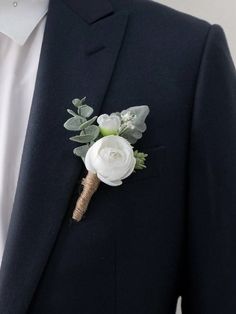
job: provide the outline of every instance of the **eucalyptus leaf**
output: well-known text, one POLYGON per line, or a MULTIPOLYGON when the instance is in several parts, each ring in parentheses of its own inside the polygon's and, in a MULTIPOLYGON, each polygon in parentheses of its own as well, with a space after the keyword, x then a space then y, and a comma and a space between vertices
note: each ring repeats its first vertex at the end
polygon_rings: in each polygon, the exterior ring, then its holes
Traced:
POLYGON ((96 125, 90 125, 84 129, 82 129, 84 130, 80 132, 82 133, 83 132, 85 134, 89 134, 94 133, 95 130, 97 133, 97 130, 100 131, 100 128, 96 125))
POLYGON ((90 125, 94 122, 95 122, 95 121, 97 118, 97 116, 95 116, 89 120, 86 121, 86 118, 85 121, 85 122, 81 124, 79 130, 80 130, 84 129, 90 125))
POLYGON ((88 135, 93 135, 94 139, 93 137, 93 140, 96 139, 100 132, 100 128, 98 126, 94 125, 90 125, 81 131, 81 135, 85 135, 90 134, 88 135))
POLYGON ((82 145, 78 147, 76 147, 73 151, 73 153, 77 156, 82 158, 83 159, 84 159, 87 152, 89 148, 89 145, 85 144, 87 145, 82 145))
POLYGON ((86 118, 90 117, 93 112, 93 108, 85 104, 81 106, 78 109, 78 114, 86 118))
POLYGON ((76 98, 72 100, 72 104, 76 107, 78 108, 81 104, 81 100, 77 98, 76 98))
POLYGON ((89 146, 90 147, 96 142, 93 140, 88 144, 89 146))
POLYGON ((81 99, 77 98, 73 99, 72 102, 73 105, 78 108, 78 107, 83 105, 86 99, 86 97, 85 97, 81 99))
POLYGON ((93 140, 94 138, 94 136, 90 134, 85 134, 87 135, 77 135, 70 138, 70 140, 75 141, 81 143, 87 143, 93 140))
POLYGON ((72 131, 76 131, 80 130, 80 126, 87 120, 84 118, 79 116, 75 116, 69 119, 64 123, 64 127, 68 130, 72 131))
POLYGON ((69 109, 67 109, 67 112, 73 116, 76 117, 77 115, 73 110, 69 109))

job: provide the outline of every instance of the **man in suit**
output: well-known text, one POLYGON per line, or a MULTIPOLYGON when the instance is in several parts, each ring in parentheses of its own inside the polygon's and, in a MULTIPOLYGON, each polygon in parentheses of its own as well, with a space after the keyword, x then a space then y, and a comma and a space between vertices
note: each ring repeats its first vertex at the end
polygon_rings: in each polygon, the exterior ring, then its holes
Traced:
MULTIPOLYGON (((236 72, 222 28, 148 0, 50 0, 48 10, 41 6, 41 13, 33 20, 34 34, 28 24, 25 33, 8 32, 21 46, 20 52, 14 45, 12 56, 19 56, 23 48, 33 70, 24 89, 19 79, 31 66, 26 66, 16 58, 15 68, 11 68, 11 59, 1 60, 1 66, 5 64, 4 79, 12 84, 0 89, 5 104, 18 106, 6 95, 14 95, 14 99, 25 94, 31 107, 15 196, 4 196, 4 214, 9 218, 10 198, 14 200, 0 271, 0 314, 113 314, 175 314, 177 297, 182 296, 182 311, 186 314, 236 314, 236 245, 236 72), (81 160, 70 152, 76 146, 68 140, 68 133, 63 127, 72 99, 85 97, 94 108, 96 114, 119 111, 134 105, 149 104, 150 112, 146 120, 147 130, 135 146, 148 154, 147 168, 130 176, 117 188, 102 183, 90 203, 86 217, 78 223, 71 220, 81 178, 86 174, 81 160), (29 51, 31 46, 37 53, 42 42, 39 61, 29 51), (45 31, 43 19, 47 16, 45 31)), ((13 2, 13 7, 17 9, 23 3, 13 2)), ((8 159, 12 160, 14 154, 9 150, 8 159)), ((5 137, 15 143, 6 131, 5 137)), ((8 171, 4 167, 5 181, 8 171)), ((10 48, 5 42, 1 47, 10 48)), ((20 149, 12 150, 19 155, 20 149)), ((27 113, 23 125, 27 122, 27 113)), ((20 129, 24 135, 24 127, 20 129)))

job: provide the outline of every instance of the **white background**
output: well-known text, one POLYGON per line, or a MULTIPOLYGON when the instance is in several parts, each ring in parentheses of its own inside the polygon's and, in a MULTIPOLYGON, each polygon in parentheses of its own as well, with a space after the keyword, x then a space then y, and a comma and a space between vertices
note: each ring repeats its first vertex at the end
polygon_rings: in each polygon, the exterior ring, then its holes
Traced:
MULTIPOLYGON (((234 62, 236 65, 236 0, 160 0, 156 2, 158 2, 169 6, 176 9, 198 17, 208 21, 212 24, 218 24, 222 26, 225 32, 234 62)), ((181 313, 180 306, 180 299, 179 301, 177 313, 179 314, 181 313)))

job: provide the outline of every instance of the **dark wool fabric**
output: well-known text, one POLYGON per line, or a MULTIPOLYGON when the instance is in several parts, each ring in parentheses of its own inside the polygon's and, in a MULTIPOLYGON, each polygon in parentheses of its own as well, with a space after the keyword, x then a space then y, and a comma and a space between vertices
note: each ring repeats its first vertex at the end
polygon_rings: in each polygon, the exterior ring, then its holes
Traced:
POLYGON ((148 0, 50 0, 47 20, 36 83, 12 216, 0 274, 0 314, 174 314, 178 297, 182 295, 182 310, 184 314, 236 314, 236 72, 222 26, 209 23, 148 0), (85 97, 89 104, 95 108, 94 114, 109 113, 137 105, 148 104, 151 112, 147 118, 147 130, 134 147, 148 153, 147 168, 128 177, 121 186, 113 187, 102 183, 93 197, 85 217, 79 224, 70 220, 79 191, 80 180, 87 173, 82 161, 71 152, 77 144, 68 140, 70 134, 62 126, 68 117, 67 108, 71 108, 71 99, 85 97))

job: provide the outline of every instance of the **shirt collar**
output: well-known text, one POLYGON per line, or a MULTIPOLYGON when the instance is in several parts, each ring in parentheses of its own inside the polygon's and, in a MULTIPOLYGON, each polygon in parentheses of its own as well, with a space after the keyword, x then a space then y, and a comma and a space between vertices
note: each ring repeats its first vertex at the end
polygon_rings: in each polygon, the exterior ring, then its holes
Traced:
POLYGON ((49 0, 0 0, 0 32, 1 32, 9 37, 20 45, 23 45, 32 32, 39 22, 47 12, 48 8, 49 0))

